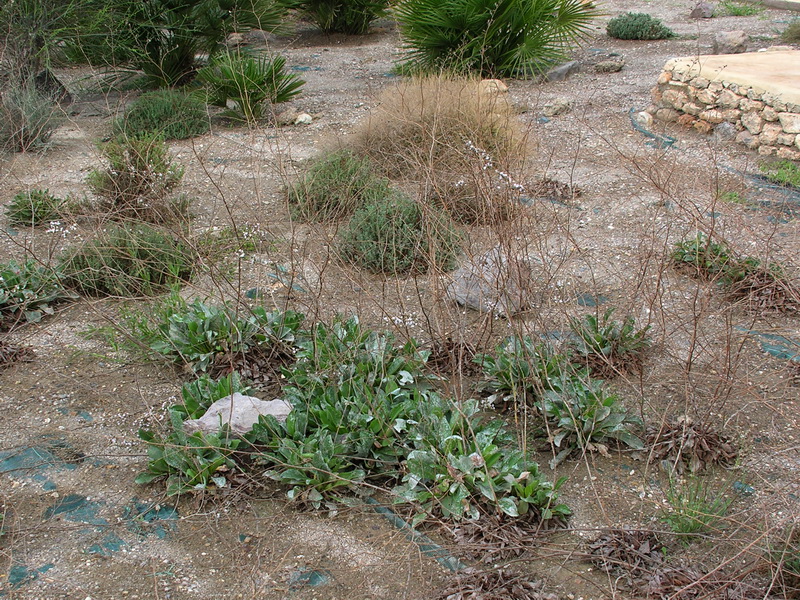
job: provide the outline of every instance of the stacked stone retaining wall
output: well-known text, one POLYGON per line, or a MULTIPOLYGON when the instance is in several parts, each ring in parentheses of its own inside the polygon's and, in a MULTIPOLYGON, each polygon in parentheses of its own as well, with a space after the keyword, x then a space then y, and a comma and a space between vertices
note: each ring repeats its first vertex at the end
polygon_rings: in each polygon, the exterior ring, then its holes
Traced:
POLYGON ((721 137, 729 137, 764 156, 774 156, 800 162, 800 105, 785 102, 778 96, 757 88, 745 86, 723 80, 710 81, 702 77, 671 69, 669 62, 660 76, 652 93, 652 104, 647 111, 660 120, 679 123, 705 133, 717 132, 721 137))

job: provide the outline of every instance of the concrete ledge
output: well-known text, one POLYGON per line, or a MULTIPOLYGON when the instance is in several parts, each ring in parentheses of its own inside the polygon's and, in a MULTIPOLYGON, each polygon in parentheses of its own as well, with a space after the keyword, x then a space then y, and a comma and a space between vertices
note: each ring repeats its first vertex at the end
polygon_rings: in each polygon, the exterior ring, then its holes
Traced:
POLYGON ((778 9, 796 11, 800 12, 800 1, 796 0, 742 0, 752 4, 758 4, 778 9))

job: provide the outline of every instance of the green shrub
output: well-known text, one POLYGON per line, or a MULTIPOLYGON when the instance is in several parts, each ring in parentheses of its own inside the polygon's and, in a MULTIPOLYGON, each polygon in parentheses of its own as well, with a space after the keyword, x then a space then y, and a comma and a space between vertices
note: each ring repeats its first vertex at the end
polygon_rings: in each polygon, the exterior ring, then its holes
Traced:
POLYGON ((761 170, 769 181, 778 185, 791 186, 796 188, 800 188, 800 166, 789 160, 784 160, 761 165, 761 170))
POLYGON ((475 362, 481 366, 486 380, 483 385, 484 390, 490 391, 489 401, 496 405, 497 400, 506 403, 511 402, 515 407, 527 404, 533 404, 534 400, 540 399, 545 391, 550 390, 564 377, 576 371, 570 363, 570 357, 560 352, 548 341, 535 342, 528 336, 511 336, 502 342, 496 349, 494 354, 480 354, 475 357, 475 362))
POLYGON ((618 395, 610 392, 602 380, 583 379, 577 376, 570 376, 556 382, 551 382, 552 389, 543 392, 540 407, 542 414, 548 423, 548 437, 559 451, 551 463, 553 468, 571 454, 574 450, 607 452, 606 446, 609 440, 619 441, 637 450, 641 450, 644 446, 642 440, 634 434, 633 430, 642 426, 641 420, 625 410, 618 395))
POLYGON ((66 251, 62 257, 61 264, 65 284, 87 296, 110 296, 131 297, 159 294, 173 286, 189 280, 193 272, 195 257, 191 249, 176 239, 173 234, 143 224, 116 226, 100 233, 98 237, 66 251))
POLYGON ((238 470, 234 453, 242 442, 239 438, 231 437, 227 431, 222 431, 216 434, 205 434, 199 431, 188 435, 183 428, 183 418, 178 411, 169 411, 171 430, 165 437, 161 437, 150 431, 140 430, 139 437, 147 444, 148 462, 147 470, 137 476, 135 480, 137 484, 146 484, 162 477, 166 477, 166 495, 175 495, 192 491, 202 491, 211 487, 224 488, 227 482, 226 475, 235 474, 238 470))
POLYGON ((310 161, 299 181, 287 188, 288 200, 293 212, 302 220, 323 222, 334 220, 351 215, 355 210, 370 201, 382 198, 389 194, 388 181, 375 175, 370 161, 347 150, 340 150, 333 152, 328 152, 310 161))
POLYGON ((193 95, 170 89, 166 89, 143 94, 128 107, 124 115, 114 124, 115 134, 128 139, 154 136, 166 139, 184 139, 204 134, 210 129, 210 120, 204 103, 193 95))
POLYGON ((404 44, 410 50, 406 64, 408 69, 419 72, 436 73, 445 70, 461 73, 473 72, 485 77, 511 77, 524 78, 538 75, 564 56, 571 45, 587 36, 593 18, 598 14, 594 5, 580 0, 499 0, 495 2, 480 0, 401 0, 395 10, 404 44))
POLYGON ((290 352, 303 319, 303 315, 290 311, 267 311, 259 305, 250 309, 228 306, 216 307, 197 300, 188 305, 177 298, 161 312, 156 323, 141 325, 136 333, 150 349, 174 361, 185 362, 194 372, 206 372, 221 361, 233 355, 245 354, 257 347, 263 351, 270 349, 277 353, 290 352))
POLYGON ((20 323, 29 322, 39 322, 44 314, 53 314, 53 305, 61 301, 77 297, 63 288, 60 282, 58 273, 51 268, 45 267, 32 260, 27 260, 21 264, 14 261, 0 264, 0 329, 10 329, 20 323))
POLYGON ((594 315, 587 315, 582 319, 570 318, 570 328, 575 337, 571 345, 575 357, 580 364, 587 366, 592 374, 598 377, 610 377, 619 373, 640 369, 644 351, 650 346, 650 341, 647 337, 649 326, 636 331, 634 317, 628 316, 621 322, 610 319, 616 310, 611 308, 601 317, 594 315))
POLYGON ((62 114, 59 107, 49 96, 38 91, 33 82, 26 84, 14 84, 4 90, 0 96, 0 150, 22 152, 44 148, 55 130, 62 121, 62 114))
POLYGON ((213 62, 199 71, 197 78, 207 89, 210 104, 225 107, 233 103, 234 107, 222 115, 254 124, 265 116, 265 110, 275 103, 287 102, 300 93, 300 88, 306 83, 295 74, 285 72, 285 58, 281 56, 268 57, 264 56, 258 57, 245 54, 220 54, 213 62))
POLYGON ((607 34, 612 38, 624 40, 654 40, 667 39, 675 37, 674 32, 666 26, 658 19, 644 13, 635 13, 630 12, 617 16, 609 21, 606 28, 607 34))
POLYGON ((367 33, 372 22, 384 14, 389 4, 389 0, 301 0, 299 5, 302 13, 311 18, 318 27, 325 33, 340 33, 358 35, 367 33))
POLYGON ((800 19, 796 19, 791 22, 781 34, 781 40, 785 43, 796 44, 800 44, 800 19))
POLYGON ((99 208, 108 212, 110 217, 116 219, 134 219, 155 222, 168 222, 185 218, 188 210, 188 204, 185 198, 172 199, 169 195, 183 178, 183 168, 173 163, 166 144, 158 136, 148 135, 141 137, 125 138, 109 142, 102 147, 103 154, 110 166, 102 170, 95 169, 88 176, 87 183, 94 194, 100 198, 99 208))
POLYGON ((682 543, 688 543, 698 536, 707 533, 718 533, 733 499, 727 498, 720 492, 715 493, 710 490, 707 484, 702 478, 692 477, 681 483, 671 480, 665 496, 670 507, 662 511, 660 519, 674 532, 681 535, 682 543))
POLYGON ((37 226, 48 223, 53 220, 58 220, 66 200, 50 195, 49 190, 33 189, 32 190, 22 191, 16 194, 7 208, 6 213, 10 223, 14 225, 22 225, 37 226))
POLYGON ((339 233, 339 250, 344 258, 371 272, 392 274, 423 273, 431 269, 449 270, 455 267, 460 250, 460 237, 447 216, 440 212, 431 210, 424 213, 418 203, 401 192, 392 192, 389 196, 373 201, 356 211, 349 222, 339 233))

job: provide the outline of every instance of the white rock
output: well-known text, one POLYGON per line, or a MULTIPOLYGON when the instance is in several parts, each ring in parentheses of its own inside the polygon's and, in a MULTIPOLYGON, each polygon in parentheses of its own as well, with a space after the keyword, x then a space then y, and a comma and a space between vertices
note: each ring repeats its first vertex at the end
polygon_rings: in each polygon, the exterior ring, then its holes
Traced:
POLYGON ((259 416, 273 415, 278 421, 285 421, 291 410, 291 405, 280 399, 265 401, 238 393, 225 397, 213 403, 201 418, 183 422, 186 433, 193 433, 199 431, 209 434, 216 434, 224 424, 229 424, 231 430, 234 434, 241 435, 248 433, 258 421, 259 416))
POLYGON ((295 125, 307 125, 312 123, 313 117, 309 114, 304 112, 299 114, 296 118, 294 122, 295 125))

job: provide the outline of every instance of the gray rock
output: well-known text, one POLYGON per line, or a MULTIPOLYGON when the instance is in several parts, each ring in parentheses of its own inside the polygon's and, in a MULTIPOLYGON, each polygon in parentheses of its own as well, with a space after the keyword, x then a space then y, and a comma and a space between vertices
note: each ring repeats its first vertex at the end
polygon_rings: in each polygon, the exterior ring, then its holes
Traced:
POLYGON ((715 34, 713 45, 713 54, 734 54, 746 52, 749 37, 745 32, 741 30, 726 32, 719 32, 715 34))
POLYGON ((312 123, 313 117, 309 114, 304 112, 299 114, 296 118, 294 122, 295 125, 307 125, 312 123))
POLYGON ((737 133, 736 127, 731 122, 723 122, 718 124, 714 128, 713 139, 716 141, 728 141, 736 139, 737 133))
POLYGON ((572 103, 571 100, 564 98, 558 98, 548 103, 543 107, 542 114, 547 117, 553 117, 570 111, 572 107, 572 103))
POLYGON ((186 433, 193 433, 199 431, 209 434, 216 434, 224 424, 229 424, 232 432, 237 435, 243 435, 251 431, 254 425, 258 422, 259 416, 273 415, 278 421, 285 421, 292 408, 286 401, 280 399, 265 401, 238 393, 225 397, 213 403, 201 418, 183 422, 186 433))
POLYGON ((545 78, 548 81, 553 82, 566 80, 568 76, 580 70, 580 63, 577 61, 570 61, 552 69, 546 73, 545 78))
POLYGON ((708 19, 714 17, 715 6, 708 2, 699 2, 690 13, 690 18, 695 19, 708 19))
POLYGON ((500 316, 511 316, 529 308, 532 302, 532 270, 525 260, 510 255, 498 245, 487 252, 470 260, 454 273, 446 291, 448 297, 459 304, 481 312, 490 312, 500 316))
POLYGON ((595 64, 595 70, 600 73, 611 73, 618 72, 622 70, 625 64, 624 60, 618 60, 610 59, 608 60, 604 60, 595 64))

